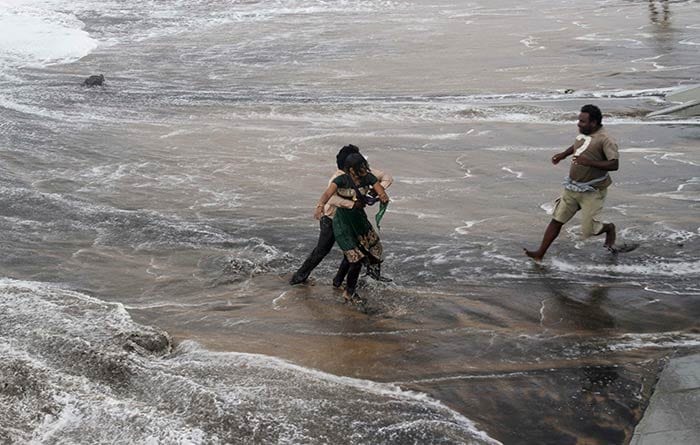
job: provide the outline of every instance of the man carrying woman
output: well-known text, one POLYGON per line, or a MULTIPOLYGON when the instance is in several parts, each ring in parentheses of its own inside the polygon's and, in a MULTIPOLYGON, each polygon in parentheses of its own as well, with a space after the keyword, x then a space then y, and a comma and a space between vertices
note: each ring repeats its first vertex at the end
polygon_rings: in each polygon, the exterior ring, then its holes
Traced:
MULTIPOLYGON (((366 204, 361 200, 346 199, 334 193, 323 207, 316 207, 323 210, 320 219, 320 232, 317 244, 299 269, 293 275, 290 280, 290 284, 294 285, 302 283, 306 281, 313 270, 325 257, 331 250, 335 242, 335 237, 333 231, 333 220, 337 208, 343 208, 347 209, 362 208, 366 204)), ((346 157, 354 153, 359 153, 359 148, 351 144, 341 148, 336 157, 337 170, 330 179, 329 184, 337 177, 345 174, 343 169, 346 157)), ((388 188, 393 182, 393 178, 388 174, 377 169, 371 170, 384 189, 388 188)), ((378 276, 379 264, 372 266, 378 276)), ((339 288, 342 283, 342 278, 340 284, 334 279, 334 285, 339 288)))
POLYGON ((332 197, 336 195, 360 204, 355 205, 351 208, 339 207, 336 211, 333 221, 333 231, 335 238, 344 254, 344 260, 333 282, 338 288, 347 274, 347 282, 344 294, 345 301, 355 304, 364 304, 364 300, 356 293, 356 287, 363 262, 371 264, 378 264, 382 262, 382 246, 378 236, 368 219, 364 208, 365 204, 370 203, 373 198, 369 195, 370 189, 374 190, 380 202, 386 204, 389 200, 388 195, 376 176, 371 172, 368 163, 360 153, 352 153, 346 157, 343 166, 344 173, 334 178, 325 192, 321 195, 314 214, 315 219, 321 219, 326 205, 332 197))

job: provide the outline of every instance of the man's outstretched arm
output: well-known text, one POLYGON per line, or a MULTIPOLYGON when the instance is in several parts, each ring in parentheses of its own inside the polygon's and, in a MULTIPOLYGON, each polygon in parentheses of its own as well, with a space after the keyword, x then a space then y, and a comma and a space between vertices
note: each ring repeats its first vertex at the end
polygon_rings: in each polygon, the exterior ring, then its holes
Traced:
POLYGON ((571 146, 564 151, 559 153, 555 154, 551 159, 552 164, 556 165, 557 164, 562 160, 571 155, 574 153, 574 148, 573 143, 571 146))

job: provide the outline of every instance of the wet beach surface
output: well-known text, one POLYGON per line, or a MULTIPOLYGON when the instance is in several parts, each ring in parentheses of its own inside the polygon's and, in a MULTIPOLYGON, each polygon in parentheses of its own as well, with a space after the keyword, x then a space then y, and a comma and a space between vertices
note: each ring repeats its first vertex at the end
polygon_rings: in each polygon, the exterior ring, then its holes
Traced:
MULTIPOLYGON (((340 255, 336 249, 313 274, 314 285, 289 287, 287 280, 315 242, 318 229, 310 210, 324 181, 329 155, 292 154, 315 162, 299 176, 303 198, 290 207, 284 193, 269 195, 266 187, 250 185, 259 181, 285 188, 285 179, 274 174, 280 163, 258 156, 224 152, 206 158, 219 169, 206 172, 207 183, 242 190, 228 206, 203 204, 205 196, 217 196, 189 178, 205 175, 195 163, 199 150, 172 156, 150 155, 158 165, 158 180, 149 178, 149 162, 129 166, 140 174, 113 175, 105 184, 78 177, 35 181, 35 193, 17 187, 5 203, 15 216, 6 215, 5 242, 12 254, 3 260, 9 276, 35 282, 57 282, 100 299, 122 303, 134 322, 168 331, 176 345, 194 341, 210 351, 262 354, 335 375, 397 385, 403 390, 424 393, 476 423, 477 428, 503 443, 558 442, 625 443, 640 419, 663 359, 698 350, 698 242, 694 172, 700 162, 692 146, 697 127, 684 125, 609 125, 622 146, 623 166, 611 190, 605 215, 618 225, 620 241, 640 243, 636 251, 614 257, 602 248, 602 239, 579 242, 577 219, 567 226, 541 265, 527 259, 520 249, 538 244, 565 167, 552 168, 547 159, 566 142, 573 123, 524 125, 471 122, 441 129, 466 135, 409 150, 399 143, 384 150, 365 150, 371 160, 397 176, 382 232, 387 257, 383 270, 394 282, 381 284, 368 279, 361 291, 370 302, 369 315, 343 304, 341 294, 329 285, 340 255), (228 181, 240 166, 256 173, 240 184, 228 181), (172 212, 182 202, 183 190, 166 182, 184 184, 191 207, 172 212), (159 193, 140 192, 145 184, 159 193)), ((154 151, 169 129, 140 128, 140 141, 152 141, 154 151)), ((167 137, 175 147, 212 137, 197 134, 167 137)), ((361 146, 377 146, 383 138, 371 135, 358 138, 361 146)), ((104 126, 98 134, 80 134, 96 141, 105 138, 104 126)), ((428 124, 410 131, 434 132, 428 124)), ((340 394, 334 403, 349 410, 340 394)), ((306 437, 317 437, 313 427, 306 437)), ((399 125, 395 133, 409 132, 399 125)))
MULTIPOLYGON (((397 384, 402 388, 427 393, 473 420, 491 436, 505 443, 526 443, 536 440, 546 443, 572 443, 583 438, 593 443, 625 443, 639 420, 663 360, 674 347, 697 348, 698 332, 694 320, 657 310, 639 308, 653 303, 639 300, 635 286, 611 283, 584 286, 550 278, 541 270, 543 283, 509 290, 499 286, 469 286, 469 291, 450 295, 432 291, 412 293, 380 288, 369 294, 369 316, 341 302, 340 292, 331 290, 329 285, 297 286, 287 291, 281 278, 259 278, 265 285, 248 287, 249 296, 242 301, 212 302, 182 318, 163 308, 158 315, 144 309, 143 319, 156 319, 159 326, 167 325, 166 320, 177 320, 168 330, 176 337, 193 338, 212 349, 260 352, 334 374, 397 384), (652 326, 629 319, 642 310, 656 319, 652 326)), ((143 311, 135 310, 137 320, 143 311)))

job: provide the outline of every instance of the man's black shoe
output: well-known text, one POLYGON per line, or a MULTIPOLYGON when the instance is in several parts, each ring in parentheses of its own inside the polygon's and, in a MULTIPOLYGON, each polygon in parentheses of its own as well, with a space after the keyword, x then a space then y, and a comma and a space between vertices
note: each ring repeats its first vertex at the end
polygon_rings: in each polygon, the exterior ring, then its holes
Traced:
POLYGON ((299 277, 295 273, 290 280, 288 284, 293 285, 300 284, 306 282, 306 278, 299 277))

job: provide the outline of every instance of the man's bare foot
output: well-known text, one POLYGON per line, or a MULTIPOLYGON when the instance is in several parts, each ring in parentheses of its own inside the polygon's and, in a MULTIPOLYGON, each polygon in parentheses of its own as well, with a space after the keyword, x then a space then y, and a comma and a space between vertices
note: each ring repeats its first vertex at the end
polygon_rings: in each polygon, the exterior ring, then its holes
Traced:
POLYGON ((537 251, 531 251, 524 248, 523 249, 524 251, 527 256, 535 260, 536 261, 540 261, 542 260, 544 255, 541 254, 537 251))

